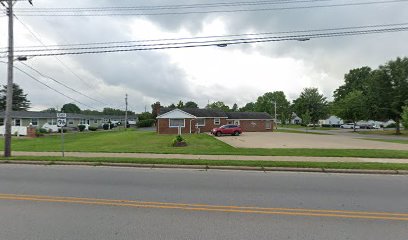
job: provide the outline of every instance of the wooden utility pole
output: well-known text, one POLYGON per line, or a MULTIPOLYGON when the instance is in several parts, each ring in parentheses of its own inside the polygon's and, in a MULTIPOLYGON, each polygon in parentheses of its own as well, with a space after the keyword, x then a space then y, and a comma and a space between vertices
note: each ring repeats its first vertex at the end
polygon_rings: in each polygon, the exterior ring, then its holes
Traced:
POLYGON ((14 42, 13 19, 13 0, 7 0, 8 8, 7 7, 8 21, 8 64, 7 87, 6 99, 5 120, 5 140, 4 153, 4 157, 11 157, 11 127, 12 115, 11 117, 12 109, 13 83, 13 76, 14 46, 14 42))

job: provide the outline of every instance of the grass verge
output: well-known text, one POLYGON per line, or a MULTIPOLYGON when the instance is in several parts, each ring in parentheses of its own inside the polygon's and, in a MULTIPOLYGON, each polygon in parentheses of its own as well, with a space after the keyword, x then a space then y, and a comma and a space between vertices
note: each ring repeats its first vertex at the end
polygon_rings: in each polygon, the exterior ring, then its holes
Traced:
POLYGON ((102 163, 127 163, 151 165, 155 164, 178 165, 192 165, 215 166, 255 167, 279 167, 302 168, 312 168, 335 169, 349 169, 382 170, 408 170, 408 163, 363 163, 357 162, 353 163, 347 162, 302 162, 280 161, 271 161, 227 160, 207 160, 199 159, 201 160, 178 159, 157 159, 135 158, 87 158, 65 157, 66 158, 58 157, 13 157, 8 159, 0 158, 0 160, 6 161, 10 160, 19 161, 27 160, 38 161, 44 161, 51 165, 62 161, 69 162, 85 162, 92 163, 96 166, 102 163))
POLYGON ((408 138, 408 130, 401 130, 401 134, 399 135, 397 135, 395 130, 393 129, 385 129, 383 130, 378 130, 360 131, 356 131, 356 133, 366 135, 388 135, 403 136, 407 136, 408 138))
POLYGON ((284 129, 279 129, 278 127, 278 129, 274 131, 277 132, 282 132, 289 133, 306 134, 323 135, 331 135, 333 134, 325 133, 318 132, 312 131, 315 129, 301 130, 284 129))
POLYGON ((364 140, 376 141, 383 142, 395 143, 404 144, 408 144, 408 138, 407 140, 401 139, 403 140, 393 139, 376 139, 368 138, 364 138, 364 140))
MULTIPOLYGON (((187 147, 176 148, 171 145, 174 135, 159 135, 153 132, 129 131, 113 132, 106 132, 72 133, 65 135, 65 151, 70 152, 99 152, 122 153, 145 153, 168 154, 218 155, 236 155, 259 156, 294 156, 317 157, 350 157, 373 158, 408 158, 408 150, 355 149, 289 149, 281 148, 277 149, 255 148, 235 148, 213 137, 206 134, 201 134, 183 135, 186 139, 188 143, 187 147)), ((13 151, 32 152, 59 152, 61 149, 61 136, 45 136, 38 138, 14 138, 12 143, 13 151)), ((3 138, 0 141, 0 150, 4 148, 3 138)))

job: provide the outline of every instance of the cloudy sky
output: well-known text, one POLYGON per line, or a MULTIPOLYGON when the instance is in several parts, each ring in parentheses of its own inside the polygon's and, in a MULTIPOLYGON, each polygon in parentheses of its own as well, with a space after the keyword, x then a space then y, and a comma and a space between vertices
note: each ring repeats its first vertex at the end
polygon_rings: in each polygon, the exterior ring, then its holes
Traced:
MULTIPOLYGON (((50 86, 84 104, 76 104, 82 109, 96 108, 100 110, 104 107, 124 108, 124 97, 127 92, 131 110, 138 112, 149 110, 152 103, 159 101, 165 105, 182 101, 195 101, 203 108, 208 102, 223 101, 229 105, 236 103, 241 106, 250 101, 255 101, 258 96, 270 91, 284 91, 289 100, 294 100, 305 87, 317 87, 328 99, 332 99, 332 93, 343 81, 343 77, 350 69, 365 66, 375 67, 399 56, 408 56, 408 32, 322 38, 313 38, 309 41, 286 41, 233 45, 221 48, 215 46, 207 47, 83 55, 29 58, 26 64, 98 101, 87 98, 39 75, 20 63, 15 64, 50 86)), ((16 15, 21 22, 15 20, 15 46, 25 46, 40 45, 37 39, 28 31, 27 26, 45 45, 192 37, 252 33, 291 31, 402 23, 407 23, 408 1, 391 1, 387 3, 317 8, 277 9, 284 7, 376 2, 365 0, 346 1, 342 0, 326 0, 314 1, 308 0, 291 3, 267 4, 268 5, 214 8, 209 10, 228 10, 262 8, 274 8, 276 10, 222 12, 168 15, 100 16, 73 16, 69 17, 43 16, 28 16, 16 11, 16 15)), ((68 1, 46 0, 33 0, 34 8, 59 7, 128 7, 235 2, 230 0, 148 0, 72 0, 68 1)), ((32 110, 39 110, 51 107, 59 108, 65 103, 73 101, 16 71, 15 82, 23 87, 32 103, 32 110)), ((7 18, 3 16, 0 20, 0 48, 7 47, 7 18)), ((0 77, 2 85, 6 83, 6 65, 0 62, 0 77)), ((19 1, 15 8, 31 8, 28 3, 19 1)), ((208 11, 209 9, 194 8, 186 11, 208 11)))

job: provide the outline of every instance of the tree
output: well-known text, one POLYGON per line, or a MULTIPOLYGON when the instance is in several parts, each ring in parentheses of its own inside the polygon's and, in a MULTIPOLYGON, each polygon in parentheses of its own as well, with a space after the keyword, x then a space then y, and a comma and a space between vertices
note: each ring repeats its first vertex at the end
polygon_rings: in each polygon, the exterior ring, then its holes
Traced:
MULTIPOLYGON (((106 115, 110 115, 121 116, 125 115, 126 111, 120 109, 108 108, 104 108, 102 114, 106 115)), ((131 115, 135 114, 134 112, 130 111, 128 111, 128 114, 131 115)))
POLYGON ((207 105, 206 109, 207 108, 210 109, 223 111, 225 112, 229 112, 230 110, 229 106, 225 105, 223 102, 219 101, 215 102, 207 105))
POLYGON ((248 103, 243 107, 238 110, 241 112, 255 112, 255 103, 251 102, 248 103))
MULTIPOLYGON (((24 94, 23 90, 17 84, 13 84, 12 108, 13 111, 22 111, 27 110, 30 106, 30 102, 27 98, 27 94, 24 94)), ((3 89, 0 90, 0 109, 1 111, 5 111, 6 107, 6 105, 7 85, 3 85, 3 89)))
POLYGON ((177 105, 177 108, 184 108, 184 103, 180 100, 177 105))
POLYGON ((231 110, 231 111, 236 112, 238 111, 238 106, 235 102, 231 110))
POLYGON ((138 118, 140 121, 145 120, 154 119, 153 116, 153 114, 148 112, 144 112, 140 114, 139 113, 138 118))
POLYGON ((168 108, 172 109, 176 108, 176 105, 173 103, 169 105, 168 108))
POLYGON ((76 105, 73 103, 67 103, 69 104, 64 104, 62 108, 61 107, 61 112, 68 113, 81 113, 81 109, 76 105))
POLYGON ((308 110, 303 114, 301 115, 302 121, 303 124, 307 126, 306 127, 310 124, 311 120, 311 116, 309 111, 308 110))
POLYGON ((407 105, 403 107, 403 111, 401 115, 401 117, 402 123, 405 129, 408 129, 408 105, 407 105))
POLYGON ((185 103, 184 107, 187 108, 192 108, 197 109, 198 108, 198 104, 192 101, 189 101, 185 103))
POLYGON ((41 111, 42 112, 52 113, 56 113, 59 111, 55 108, 49 108, 41 111))
POLYGON ((318 120, 327 116, 328 110, 328 103, 325 97, 319 93, 317 88, 305 88, 302 92, 300 96, 293 102, 293 108, 298 115, 303 115, 308 111, 310 115, 311 119, 311 123, 316 124, 318 120))
POLYGON ((365 93, 369 85, 368 83, 370 79, 372 72, 371 68, 369 67, 363 67, 351 70, 344 76, 345 84, 336 89, 333 94, 335 102, 343 98, 349 93, 355 90, 357 90, 361 91, 365 93))
POLYGON ((96 110, 91 110, 87 109, 85 110, 81 110, 81 113, 87 115, 102 115, 102 113, 96 110))
POLYGON ((270 114, 275 117, 275 101, 276 103, 276 108, 277 118, 280 119, 282 123, 285 123, 290 117, 290 103, 286 98, 286 97, 283 91, 276 91, 274 92, 268 92, 258 98, 255 104, 255 111, 260 112, 266 112, 270 114))
POLYGON ((391 99, 389 108, 390 118, 396 122, 396 134, 400 134, 400 125, 401 115, 403 111, 403 108, 408 100, 408 57, 402 58, 398 57, 395 61, 390 61, 385 65, 380 67, 379 69, 384 72, 384 77, 383 81, 387 81, 391 85, 391 89, 383 89, 383 91, 389 91, 391 94, 391 99))
MULTIPOLYGON (((354 90, 346 95, 345 97, 339 100, 334 104, 333 108, 335 115, 345 120, 348 120, 354 123, 355 127, 357 120, 367 119, 369 113, 366 107, 366 98, 362 91, 354 90)), ((354 126, 354 132, 356 129, 354 126)))

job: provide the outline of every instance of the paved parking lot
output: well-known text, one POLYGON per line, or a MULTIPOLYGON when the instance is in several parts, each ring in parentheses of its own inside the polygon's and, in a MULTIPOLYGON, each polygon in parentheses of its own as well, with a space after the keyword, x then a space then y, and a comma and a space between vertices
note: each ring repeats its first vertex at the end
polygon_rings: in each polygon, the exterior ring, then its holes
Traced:
POLYGON ((349 136, 329 135, 320 135, 296 133, 270 132, 247 132, 239 136, 224 136, 217 138, 220 140, 235 147, 250 148, 316 148, 339 149, 380 149, 403 150, 408 150, 408 144, 404 144, 392 143, 373 141, 355 138, 349 136))

